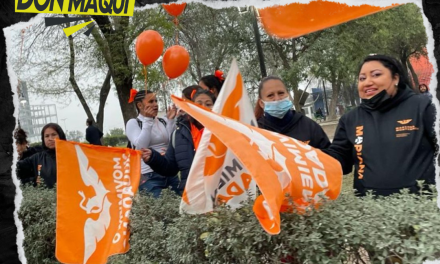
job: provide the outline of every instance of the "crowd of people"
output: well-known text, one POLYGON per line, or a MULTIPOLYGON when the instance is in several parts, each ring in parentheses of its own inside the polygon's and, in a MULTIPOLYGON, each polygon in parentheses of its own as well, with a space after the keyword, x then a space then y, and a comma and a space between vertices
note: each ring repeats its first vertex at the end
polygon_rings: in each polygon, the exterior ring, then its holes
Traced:
MULTIPOLYGON (((341 164, 344 174, 349 174, 354 170, 354 188, 358 196, 363 196, 370 191, 377 195, 385 196, 396 193, 405 188, 412 193, 421 193, 417 181, 424 180, 425 186, 435 183, 435 174, 434 161, 438 148, 434 125, 436 113, 428 87, 424 84, 419 85, 419 92, 415 92, 405 70, 400 62, 392 57, 384 55, 369 55, 361 63, 358 74, 358 92, 362 104, 340 117, 332 143, 321 126, 300 112, 293 110, 292 99, 285 84, 281 78, 274 76, 269 76, 262 79, 258 87, 258 100, 255 107, 255 114, 259 127, 297 139, 328 154, 341 164)), ((158 101, 155 93, 147 90, 138 91, 132 90, 130 101, 139 113, 127 122, 125 130, 129 143, 128 147, 142 151, 140 192, 150 194, 157 198, 163 189, 170 188, 179 195, 182 195, 194 157, 204 130, 203 125, 189 115, 173 106, 169 107, 165 117, 158 117, 158 101)), ((41 130, 42 148, 31 148, 27 145, 26 134, 20 129, 15 133, 19 161, 17 165, 17 174, 22 182, 37 185, 43 180, 47 187, 52 188, 56 182, 56 172, 55 139, 66 140, 65 134, 59 125, 50 123, 41 130)), ((216 74, 203 77, 198 84, 187 87, 182 91, 182 97, 211 110, 222 88, 224 77, 220 70, 216 74)), ((93 120, 87 120, 88 140, 91 144, 101 145, 102 132, 93 128, 93 120)))

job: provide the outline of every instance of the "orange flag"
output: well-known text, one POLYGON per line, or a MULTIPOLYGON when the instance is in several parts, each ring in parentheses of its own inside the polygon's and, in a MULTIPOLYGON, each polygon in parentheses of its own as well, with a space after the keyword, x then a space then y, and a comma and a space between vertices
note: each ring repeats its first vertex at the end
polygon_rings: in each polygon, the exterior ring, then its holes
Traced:
POLYGON ((298 3, 293 3, 282 6, 274 6, 263 8, 258 10, 260 20, 265 31, 270 35, 286 39, 299 37, 307 34, 334 26, 365 16, 389 9, 398 5, 397 3, 387 7, 372 6, 368 5, 350 6, 346 4, 336 2, 320 1, 312 1, 308 4, 298 3))
MULTIPOLYGON (((203 135, 193 161, 186 184, 185 189, 180 207, 180 211, 185 213, 198 214, 209 212, 219 203, 225 203, 233 209, 241 207, 248 198, 255 199, 256 187, 255 183, 242 165, 220 140, 217 139, 208 129, 204 129, 203 135)), ((214 106, 213 111, 242 122, 250 124, 256 124, 252 106, 249 99, 236 59, 233 59, 227 77, 217 98, 214 106)))
POLYGON ((195 118, 214 134, 243 164, 259 188, 262 194, 254 203, 254 212, 264 230, 270 234, 278 234, 280 230, 280 212, 295 208, 302 209, 311 203, 319 203, 321 194, 331 199, 336 199, 340 193, 342 181, 342 170, 339 162, 321 151, 292 138, 252 126, 203 109, 192 103, 186 102, 172 95, 173 102, 184 111, 195 118), (290 197, 293 203, 286 196, 290 197))
POLYGON ((128 228, 129 216, 132 204, 132 199, 138 187, 140 179, 140 152, 129 149, 103 147, 60 140, 56 140, 57 173, 57 214, 56 237, 56 258, 63 263, 106 263, 109 256, 115 254, 124 253, 129 250, 129 232, 128 228))

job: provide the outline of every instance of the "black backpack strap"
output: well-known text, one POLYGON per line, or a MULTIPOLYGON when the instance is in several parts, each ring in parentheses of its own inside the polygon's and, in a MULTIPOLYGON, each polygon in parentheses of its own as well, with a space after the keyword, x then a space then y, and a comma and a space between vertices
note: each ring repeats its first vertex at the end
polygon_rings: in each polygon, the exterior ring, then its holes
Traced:
POLYGON ((138 125, 142 130, 142 121, 140 119, 136 118, 136 120, 138 124, 138 125))
POLYGON ((158 119, 166 128, 167 124, 166 121, 162 118, 158 118, 158 119))
MULTIPOLYGON (((127 148, 135 149, 135 146, 131 144, 131 141, 129 140, 128 139, 127 148)), ((142 121, 140 119, 136 118, 136 120, 138 124, 138 125, 142 130, 142 121)))

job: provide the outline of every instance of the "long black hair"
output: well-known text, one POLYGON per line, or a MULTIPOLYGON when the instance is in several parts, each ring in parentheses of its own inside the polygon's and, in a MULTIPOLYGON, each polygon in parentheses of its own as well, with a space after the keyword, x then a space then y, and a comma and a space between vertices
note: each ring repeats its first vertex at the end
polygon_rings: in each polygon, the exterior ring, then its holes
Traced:
POLYGON ((392 77, 394 78, 396 74, 400 77, 399 78, 398 89, 404 89, 408 87, 414 90, 410 81, 409 80, 407 72, 399 61, 391 56, 378 54, 374 54, 367 56, 363 61, 359 67, 358 74, 358 76, 363 65, 367 62, 373 61, 377 61, 381 63, 384 67, 390 70, 391 72, 392 77))
POLYGON ((202 82, 210 89, 216 89, 218 94, 219 94, 221 89, 224 82, 224 80, 222 80, 214 75, 206 75, 208 76, 204 76, 199 80, 202 82))

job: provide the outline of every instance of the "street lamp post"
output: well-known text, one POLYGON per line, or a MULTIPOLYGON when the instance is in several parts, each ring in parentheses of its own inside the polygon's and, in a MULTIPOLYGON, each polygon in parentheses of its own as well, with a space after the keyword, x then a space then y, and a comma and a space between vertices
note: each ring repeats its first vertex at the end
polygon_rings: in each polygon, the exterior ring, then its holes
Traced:
POLYGON ((267 76, 267 74, 265 64, 263 51, 261 43, 260 34, 257 20, 258 14, 257 9, 254 7, 252 7, 253 15, 253 23, 255 39, 258 54, 259 58, 260 69, 262 77, 263 78, 267 76))
POLYGON ((257 9, 253 6, 245 8, 245 11, 241 11, 241 10, 240 6, 238 9, 240 14, 251 12, 252 14, 253 25, 255 41, 259 58, 260 69, 262 78, 266 77, 267 75, 265 64, 263 51, 261 43, 261 38, 258 23, 258 13, 257 9))

